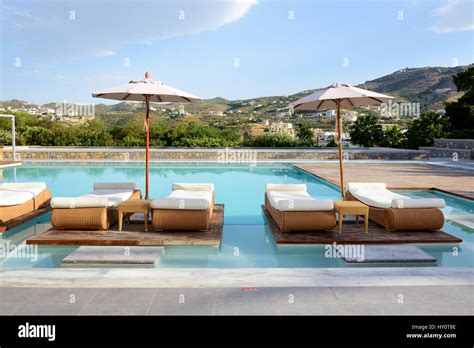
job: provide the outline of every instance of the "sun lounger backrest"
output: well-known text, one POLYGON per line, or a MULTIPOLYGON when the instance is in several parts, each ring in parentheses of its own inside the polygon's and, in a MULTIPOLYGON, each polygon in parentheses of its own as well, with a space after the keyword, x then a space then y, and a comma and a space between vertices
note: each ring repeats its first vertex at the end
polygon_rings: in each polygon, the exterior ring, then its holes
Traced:
POLYGON ((304 184, 266 184, 266 191, 307 191, 307 186, 304 184))
POLYGON ((134 183, 95 183, 94 186, 94 190, 98 190, 105 189, 103 190, 110 189, 122 189, 135 190, 136 188, 136 184, 134 183))
POLYGON ((0 184, 0 189, 17 190, 39 189, 43 189, 43 191, 47 187, 45 182, 22 182, 18 183, 4 183, 0 184))
POLYGON ((173 191, 177 190, 198 191, 204 191, 213 192, 214 190, 214 185, 211 183, 175 183, 171 186, 173 191))
POLYGON ((386 190, 386 183, 356 183, 350 182, 352 183, 347 183, 347 189, 350 191, 362 189, 365 190, 367 189, 372 190, 386 190))

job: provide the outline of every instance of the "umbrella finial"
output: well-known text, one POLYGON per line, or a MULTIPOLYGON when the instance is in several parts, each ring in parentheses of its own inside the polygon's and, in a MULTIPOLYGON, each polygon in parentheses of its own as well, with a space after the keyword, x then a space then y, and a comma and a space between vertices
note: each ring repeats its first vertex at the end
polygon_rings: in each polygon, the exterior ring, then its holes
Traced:
POLYGON ((145 79, 149 80, 150 78, 150 74, 147 70, 145 74, 145 79))

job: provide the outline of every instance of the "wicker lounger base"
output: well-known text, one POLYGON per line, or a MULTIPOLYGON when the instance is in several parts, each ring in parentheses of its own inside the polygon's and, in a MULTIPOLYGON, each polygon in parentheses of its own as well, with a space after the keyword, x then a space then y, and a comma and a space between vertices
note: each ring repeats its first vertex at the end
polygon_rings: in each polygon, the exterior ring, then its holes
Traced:
MULTIPOLYGON (((54 229, 66 229, 89 230, 106 230, 118 221, 118 212, 117 208, 96 207, 94 208, 76 208, 72 209, 66 208, 62 209, 58 208, 52 210, 51 223, 54 229)), ((141 199, 141 190, 135 190, 129 199, 141 199)))
POLYGON ((336 225, 336 217, 334 211, 301 211, 287 212, 289 211, 282 212, 274 208, 269 201, 267 195, 265 195, 265 208, 268 210, 282 232, 303 231, 332 230, 336 225))
POLYGON ((210 218, 212 215, 209 209, 207 210, 160 209, 153 209, 152 218, 152 224, 155 231, 179 230, 186 231, 186 230, 193 231, 204 231, 208 229, 210 218))
POLYGON ((49 203, 51 199, 51 193, 47 188, 39 194, 34 198, 22 204, 11 206, 4 206, 0 207, 0 222, 3 223, 19 217, 28 213, 32 212, 45 205, 49 203))
POLYGON ((188 231, 203 231, 208 230, 210 220, 212 216, 214 208, 214 192, 213 194, 210 208, 206 210, 196 210, 174 209, 152 209, 152 225, 155 231, 177 230, 188 231))
MULTIPOLYGON (((369 219, 389 230, 394 231, 428 231, 441 229, 444 224, 444 216, 441 210, 437 208, 410 208, 398 209, 388 208, 386 209, 369 206, 369 219)), ((347 192, 345 197, 349 200, 359 200, 347 192)))

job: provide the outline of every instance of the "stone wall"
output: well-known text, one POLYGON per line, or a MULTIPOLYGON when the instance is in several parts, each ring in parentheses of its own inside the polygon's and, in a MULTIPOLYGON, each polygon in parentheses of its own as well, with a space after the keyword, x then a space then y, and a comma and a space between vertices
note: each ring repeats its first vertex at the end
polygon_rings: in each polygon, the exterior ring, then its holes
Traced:
POLYGON ((474 139, 434 139, 434 147, 444 148, 457 149, 474 149, 474 139))
MULTIPOLYGON (((150 149, 150 160, 155 161, 211 161, 240 162, 241 158, 257 161, 300 161, 333 160, 338 159, 338 149, 277 148, 266 149, 246 148, 231 149, 209 148, 195 148, 189 149, 175 148, 150 149)), ((137 148, 65 147, 17 147, 17 155, 19 160, 26 161, 143 161, 145 157, 145 150, 137 148)), ((344 149, 345 159, 362 160, 427 160, 429 156, 429 151, 376 148, 366 149, 362 148, 344 149)), ((5 146, 4 151, 5 160, 11 160, 11 148, 5 146)))

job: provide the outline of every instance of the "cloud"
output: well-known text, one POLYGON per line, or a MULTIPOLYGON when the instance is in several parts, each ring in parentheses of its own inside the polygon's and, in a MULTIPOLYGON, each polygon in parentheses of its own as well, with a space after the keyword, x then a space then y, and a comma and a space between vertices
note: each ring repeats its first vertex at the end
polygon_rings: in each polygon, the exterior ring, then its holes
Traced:
POLYGON ((449 0, 446 4, 433 10, 432 14, 438 18, 437 23, 430 29, 434 32, 439 33, 446 33, 467 31, 474 30, 474 3, 470 0, 449 0))
POLYGON ((243 18, 258 0, 206 0, 202 1, 182 0, 154 0, 114 0, 91 1, 67 0, 40 1, 28 0, 5 0, 2 4, 3 40, 14 48, 22 49, 26 52, 34 52, 35 57, 62 58, 114 55, 119 48, 128 44, 151 44, 157 40, 200 33, 206 31, 212 31, 243 18))

